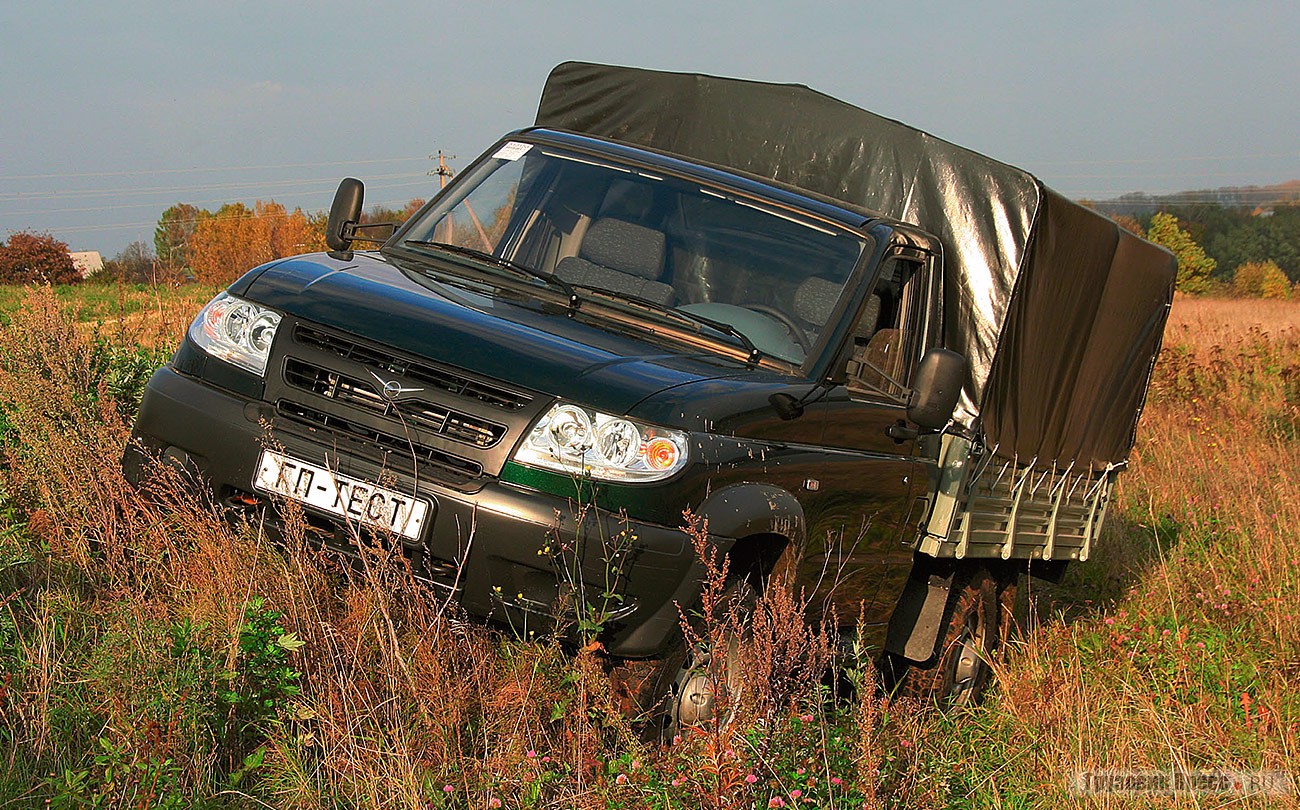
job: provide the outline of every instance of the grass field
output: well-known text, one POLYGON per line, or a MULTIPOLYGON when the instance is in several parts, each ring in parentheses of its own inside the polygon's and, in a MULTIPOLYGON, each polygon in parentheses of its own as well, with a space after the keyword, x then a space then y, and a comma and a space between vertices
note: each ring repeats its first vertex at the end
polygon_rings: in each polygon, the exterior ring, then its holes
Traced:
MULTIPOLYGON (((1077 772, 1110 769, 1297 771, 1300 749, 1300 306, 1295 303, 1180 299, 1175 305, 1133 458, 1094 556, 1053 587, 1034 580, 1021 588, 1023 628, 999 674, 999 687, 983 706, 946 714, 860 689, 858 699, 829 694, 807 660, 826 640, 801 622, 792 594, 765 596, 753 643, 764 666, 731 725, 666 747, 644 743, 619 707, 621 693, 598 649, 574 653, 546 640, 522 639, 472 624, 393 565, 341 569, 308 549, 294 531, 284 544, 269 544, 254 526, 229 526, 175 485, 145 498, 124 483, 118 465, 131 412, 149 369, 174 347, 191 315, 212 289, 87 288, 0 292, 0 420, 6 447, 0 479, 0 807, 575 808, 925 807, 950 808, 1131 807, 1294 807, 1295 797, 1080 798, 1067 789, 1077 772)), ((854 679, 871 681, 868 653, 839 660, 854 679)))

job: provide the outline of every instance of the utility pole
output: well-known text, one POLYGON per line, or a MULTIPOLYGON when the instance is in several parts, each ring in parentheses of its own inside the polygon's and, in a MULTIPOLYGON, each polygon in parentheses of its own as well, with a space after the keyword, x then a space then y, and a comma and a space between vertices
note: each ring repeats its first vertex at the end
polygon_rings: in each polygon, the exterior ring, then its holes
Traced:
MULTIPOLYGON (((440 185, 440 189, 445 187, 448 181, 454 174, 453 170, 446 163, 446 158, 456 159, 456 155, 446 155, 442 150, 438 150, 436 157, 438 162, 438 167, 427 174, 439 177, 440 185)), ((429 159, 433 160, 436 156, 430 154, 429 159)))

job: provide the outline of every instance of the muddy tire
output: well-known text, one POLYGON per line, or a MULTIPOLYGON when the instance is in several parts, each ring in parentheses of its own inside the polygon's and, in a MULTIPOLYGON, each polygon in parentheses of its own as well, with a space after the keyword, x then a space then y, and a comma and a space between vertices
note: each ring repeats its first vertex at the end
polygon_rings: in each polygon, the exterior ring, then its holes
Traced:
POLYGON ((1003 633, 1010 628, 1010 610, 1003 611, 1003 600, 1007 595, 1014 604, 1014 579, 1009 586, 982 567, 962 568, 955 574, 936 653, 929 661, 918 664, 888 653, 886 665, 896 683, 896 694, 947 708, 977 705, 993 681, 993 671, 1002 647, 1003 633))

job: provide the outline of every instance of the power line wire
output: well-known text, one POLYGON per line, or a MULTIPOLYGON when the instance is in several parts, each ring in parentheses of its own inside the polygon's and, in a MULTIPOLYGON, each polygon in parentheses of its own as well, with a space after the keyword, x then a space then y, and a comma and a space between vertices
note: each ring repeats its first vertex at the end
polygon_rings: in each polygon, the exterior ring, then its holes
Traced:
POLYGON ((141 170, 128 170, 107 172, 57 173, 22 175, 0 175, 0 180, 24 180, 70 178, 97 177, 144 176, 162 174, 255 170, 290 168, 304 168, 351 165, 368 165, 407 161, 427 161, 427 156, 356 160, 310 163, 294 163, 215 167, 178 168, 141 170))

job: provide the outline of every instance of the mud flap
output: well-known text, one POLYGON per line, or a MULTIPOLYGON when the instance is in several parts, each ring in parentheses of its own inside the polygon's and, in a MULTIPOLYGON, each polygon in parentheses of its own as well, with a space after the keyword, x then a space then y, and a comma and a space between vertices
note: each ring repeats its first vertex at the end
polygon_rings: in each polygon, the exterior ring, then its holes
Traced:
POLYGON ((933 658, 949 597, 954 574, 951 568, 941 572, 927 571, 931 566, 923 566, 918 562, 905 586, 890 620, 885 645, 887 651, 917 663, 922 663, 933 658))

